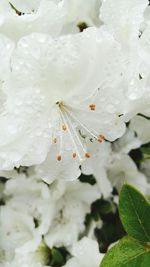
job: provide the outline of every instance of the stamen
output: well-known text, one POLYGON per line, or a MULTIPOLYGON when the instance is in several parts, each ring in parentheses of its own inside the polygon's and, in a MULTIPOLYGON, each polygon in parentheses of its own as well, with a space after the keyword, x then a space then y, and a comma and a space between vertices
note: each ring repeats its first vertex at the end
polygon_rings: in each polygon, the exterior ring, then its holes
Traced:
POLYGON ((96 109, 96 105, 94 104, 90 104, 89 107, 91 110, 91 111, 95 111, 96 109))
POLYGON ((72 157, 73 155, 73 158, 76 158, 77 154, 75 153, 73 153, 72 157))
POLYGON ((78 135, 76 130, 75 127, 72 126, 72 123, 69 117, 67 112, 64 113, 67 118, 69 124, 72 129, 72 130, 80 145, 83 151, 85 152, 85 148, 84 148, 79 136, 78 135))
POLYGON ((54 138, 53 141, 56 145, 57 142, 57 138, 54 138))
POLYGON ((62 158, 61 155, 58 155, 57 158, 58 161, 61 161, 62 158))
POLYGON ((85 153, 85 157, 88 158, 92 157, 91 156, 89 153, 85 153))
MULTIPOLYGON (((64 125, 67 124, 63 121, 61 115, 60 118, 60 140, 59 155, 57 156, 57 160, 60 161, 61 161, 62 157, 61 154, 62 156, 63 147, 62 134, 62 130, 66 130, 66 126, 64 125)), ((60 105, 59 107, 60 103, 58 101, 58 105, 57 103, 58 107, 58 110, 60 114, 60 105)))
POLYGON ((67 129, 66 125, 64 125, 66 124, 62 125, 62 130, 66 131, 67 129))
POLYGON ((82 128, 97 140, 98 140, 99 134, 97 133, 95 134, 82 123, 78 118, 74 115, 73 114, 70 110, 66 109, 66 106, 62 107, 65 109, 66 113, 67 113, 80 125, 81 125, 82 128))
POLYGON ((59 111, 61 118, 65 124, 66 126, 67 124, 67 129, 71 140, 75 149, 80 161, 82 161, 82 156, 81 158, 80 153, 77 146, 72 133, 68 123, 61 109, 59 109, 59 111))
POLYGON ((99 135, 97 139, 98 142, 102 143, 105 139, 106 138, 102 135, 99 135))

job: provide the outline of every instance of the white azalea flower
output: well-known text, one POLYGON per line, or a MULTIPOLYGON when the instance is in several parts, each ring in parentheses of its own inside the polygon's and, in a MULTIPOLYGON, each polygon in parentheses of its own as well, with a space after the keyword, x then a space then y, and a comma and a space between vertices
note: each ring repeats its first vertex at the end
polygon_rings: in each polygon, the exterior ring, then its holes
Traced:
POLYGON ((77 160, 81 161, 90 156, 85 146, 84 140, 84 136, 88 136, 100 142, 104 137, 112 141, 122 135, 125 129, 125 126, 120 117, 122 93, 118 85, 122 79, 121 73, 125 68, 123 59, 120 48, 110 35, 104 31, 93 28, 90 28, 79 34, 64 36, 57 39, 53 39, 47 35, 39 34, 33 34, 20 40, 15 50, 11 59, 11 64, 12 74, 10 80, 6 81, 4 88, 7 95, 4 112, 6 116, 0 115, 0 122, 1 129, 0 136, 0 169, 6 169, 21 165, 25 166, 28 165, 38 164, 44 161, 51 145, 56 143, 57 149, 57 154, 53 156, 59 161, 63 158, 63 154, 69 151, 73 160, 77 160))
POLYGON ((18 0, 11 0, 13 1, 5 0, 1 0, 0 11, 0 32, 3 33, 12 39, 16 41, 23 36, 33 32, 37 32, 48 33, 52 35, 52 36, 56 36, 60 33, 64 23, 65 15, 66 17, 66 12, 63 6, 63 2, 56 3, 56 1, 50 0, 36 0, 32 1, 26 0, 22 1, 18 0))
POLYGON ((112 161, 110 165, 109 164, 108 176, 113 186, 120 190, 123 184, 126 183, 126 182, 131 184, 136 187, 145 194, 149 194, 149 190, 147 180, 145 175, 137 169, 137 167, 132 159, 128 155, 124 154, 114 154, 113 158, 112 156, 112 161))
POLYGON ((141 116, 137 116, 132 119, 130 124, 130 128, 135 131, 138 137, 142 144, 150 142, 150 120, 145 118, 141 116))
POLYGON ((111 147, 110 143, 104 142, 100 144, 99 145, 99 146, 93 143, 89 143, 89 151, 91 155, 91 158, 84 162, 83 161, 82 168, 82 172, 87 175, 93 174, 95 178, 98 185, 99 189, 101 193, 105 198, 109 197, 112 191, 112 187, 110 182, 107 176, 107 167, 109 163, 111 154, 111 147))
MULTIPOLYGON (((10 267, 14 266, 14 267, 18 266, 28 267, 47 267, 44 265, 47 265, 49 259, 50 253, 50 251, 43 242, 39 245, 39 246, 36 251, 22 254, 16 253, 15 256, 11 262, 6 259, 1 263, 3 264, 2 266, 9 267, 10 265, 10 267)), ((1 266, 1 264, 0 265, 1 266)))
MULTIPOLYGON (((90 207, 93 202, 100 197, 96 186, 92 186, 88 184, 84 184, 78 181, 73 181, 71 182, 66 182, 66 187, 65 191, 61 193, 63 195, 56 201, 55 214, 54 219, 52 224, 47 235, 45 235, 45 242, 50 248, 54 246, 64 246, 69 247, 73 245, 77 241, 79 236, 85 229, 84 220, 85 222, 85 215, 90 211, 90 207)), ((59 181, 59 186, 63 185, 59 181)), ((58 184, 56 188, 58 191, 58 184)), ((55 190, 53 187, 52 189, 54 192, 55 190)), ((54 194, 55 200, 56 198, 54 194)))
POLYGON ((72 253, 73 257, 66 263, 65 267, 98 267, 104 255, 99 252, 98 246, 97 242, 88 238, 85 237, 73 245, 72 253))
POLYGON ((142 146, 142 141, 139 136, 137 136, 133 128, 132 126, 131 128, 132 122, 131 124, 130 122, 129 127, 124 135, 112 144, 112 149, 111 156, 110 156, 107 168, 107 176, 109 179, 113 187, 116 187, 119 191, 125 182, 132 184, 138 188, 144 193, 147 195, 149 194, 150 187, 148 184, 147 178, 143 171, 138 170, 137 166, 136 165, 132 159, 128 154, 132 149, 135 149, 140 148, 141 144, 142 146))
POLYGON ((27 214, 26 212, 16 211, 15 209, 13 210, 11 206, 2 206, 0 212, 0 228, 1 226, 0 233, 1 242, 0 244, 1 250, 4 250, 6 258, 11 259, 14 255, 15 249, 22 249, 26 253, 29 251, 36 250, 41 241, 41 236, 37 235, 37 233, 35 230, 35 226, 32 217, 27 214))
POLYGON ((115 142, 112 145, 113 152, 114 151, 118 153, 127 154, 133 149, 139 148, 142 144, 138 137, 136 136, 135 132, 129 124, 129 129, 128 127, 124 135, 115 142))
POLYGON ((145 34, 143 33, 142 24, 144 20, 144 13, 148 5, 148 1, 146 0, 142 1, 138 0, 129 1, 131 0, 108 0, 103 2, 101 9, 101 18, 105 25, 108 30, 113 33, 114 38, 120 43, 123 49, 127 64, 127 70, 125 79, 125 83, 124 87, 126 98, 122 104, 124 108, 123 114, 125 114, 124 119, 128 121, 139 112, 144 108, 148 107, 150 99, 149 80, 148 75, 149 63, 148 56, 144 56, 146 53, 146 47, 144 44, 148 43, 149 38, 148 30, 144 30, 145 34))
POLYGON ((31 251, 35 251, 39 245, 41 241, 42 236, 47 232, 50 226, 51 222, 53 218, 53 203, 48 187, 44 183, 37 181, 31 177, 27 178, 23 175, 20 175, 16 178, 11 179, 6 183, 5 190, 6 202, 4 206, 1 207, 0 228, 0 236, 1 240, 0 245, 2 249, 13 254, 13 252, 23 253, 24 254, 31 251))

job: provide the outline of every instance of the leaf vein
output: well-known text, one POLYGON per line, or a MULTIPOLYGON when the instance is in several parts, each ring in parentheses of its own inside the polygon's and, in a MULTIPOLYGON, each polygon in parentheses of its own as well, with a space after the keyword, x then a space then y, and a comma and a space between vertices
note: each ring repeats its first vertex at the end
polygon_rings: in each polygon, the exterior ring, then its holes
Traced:
POLYGON ((150 239, 150 237, 145 228, 144 225, 143 225, 141 220, 136 209, 136 205, 135 205, 131 195, 129 191, 128 190, 128 194, 131 201, 131 206, 132 204, 134 211, 135 209, 135 213, 137 217, 137 219, 139 223, 140 224, 143 231, 145 235, 148 239, 149 241, 150 239))

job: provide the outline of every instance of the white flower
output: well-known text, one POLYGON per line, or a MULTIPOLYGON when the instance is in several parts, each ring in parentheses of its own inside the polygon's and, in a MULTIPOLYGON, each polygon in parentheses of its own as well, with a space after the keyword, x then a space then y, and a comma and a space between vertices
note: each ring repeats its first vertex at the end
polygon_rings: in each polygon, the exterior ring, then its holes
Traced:
POLYGON ((136 135, 134 130, 132 129, 131 124, 130 124, 126 131, 124 135, 115 142, 112 144, 112 148, 115 152, 123 154, 127 154, 132 150, 140 147, 142 144, 138 137, 136 135))
POLYGON ((12 208, 12 207, 8 205, 6 206, 1 207, 0 214, 0 237, 1 239, 0 248, 5 251, 6 258, 11 259, 14 255, 15 249, 21 250, 19 249, 22 249, 26 254, 28 251, 32 251, 36 250, 41 241, 41 236, 37 235, 37 233, 35 230, 35 226, 32 217, 28 214, 26 212, 13 209, 12 208))
POLYGON ((123 184, 126 183, 126 182, 131 184, 136 187, 145 194, 147 194, 149 193, 149 189, 146 177, 143 173, 138 170, 137 167, 132 159, 128 155, 124 154, 114 154, 113 158, 112 156, 112 161, 110 165, 109 164, 108 176, 113 186, 120 190, 123 184))
POLYGON ((37 32, 48 33, 52 35, 52 36, 56 36, 60 33, 64 23, 65 15, 66 17, 66 12, 63 6, 63 2, 56 3, 56 1, 50 0, 35 0, 31 1, 27 0, 22 1, 16 0, 8 1, 10 0, 1 0, 0 11, 0 32, 3 33, 12 39, 16 41, 23 36, 24 36, 33 32, 37 32))
POLYGON ((135 163, 132 159, 128 154, 130 151, 138 148, 142 145, 142 141, 140 137, 134 132, 134 127, 132 127, 132 120, 129 126, 129 127, 123 137, 122 137, 116 141, 112 144, 112 149, 111 156, 110 156, 107 168, 107 176, 109 179, 113 187, 116 187, 119 191, 125 182, 132 184, 141 190, 144 194, 149 195, 150 189, 150 187, 148 183, 146 175, 143 173, 142 169, 140 170, 139 171, 135 163))
POLYGON ((148 4, 147 0, 142 1, 138 0, 129 1, 131 0, 107 0, 103 2, 101 9, 101 18, 105 25, 108 30, 113 33, 114 38, 120 43, 124 52, 124 56, 126 56, 127 71, 124 77, 125 81, 124 88, 126 97, 122 104, 124 106, 123 110, 124 118, 127 122, 135 115, 148 107, 150 99, 149 80, 149 62, 148 58, 149 51, 146 51, 148 47, 149 37, 149 30, 144 29, 144 34, 141 25, 144 20, 144 12, 148 4))
POLYGON ((79 241, 75 244, 74 245, 72 251, 73 258, 68 261, 65 266, 66 267, 98 267, 103 257, 103 254, 100 254, 98 247, 98 245, 96 241, 84 237, 84 238, 79 241))
POLYGON ((125 125, 119 115, 122 110, 121 104, 122 94, 119 84, 122 79, 121 73, 125 68, 122 54, 120 48, 110 35, 104 31, 93 28, 89 28, 82 33, 73 35, 64 36, 57 39, 53 39, 47 35, 39 34, 35 34, 22 38, 19 42, 11 58, 11 77, 4 84, 4 90, 7 95, 4 110, 0 117, 0 169, 6 169, 21 165, 29 165, 38 164, 44 161, 51 145, 56 143, 57 149, 57 154, 53 156, 59 160, 63 159, 63 154, 69 151, 73 160, 80 160, 90 156, 84 144, 84 137, 87 136, 95 140, 101 141, 101 136, 105 136, 106 139, 113 140, 122 135, 125 129, 125 125))
POLYGON ((142 144, 150 142, 150 123, 149 119, 147 119, 141 116, 137 116, 132 119, 130 124, 130 128, 135 131, 138 137, 142 144))
MULTIPOLYGON (((90 210, 91 205, 95 200, 99 198, 100 194, 99 194, 96 186, 92 186, 88 184, 84 184, 78 181, 73 181, 71 182, 66 182, 66 188, 63 188, 63 192, 60 193, 60 198, 56 200, 55 212, 55 216, 52 224, 47 235, 46 234, 44 239, 46 243, 50 248, 54 246, 64 246, 68 247, 71 246, 78 240, 79 236, 85 229, 84 220, 85 222, 85 216, 90 210)), ((57 198, 58 187, 62 187, 63 182, 56 182, 56 194, 54 194, 54 198, 57 198)), ((55 187, 51 189, 55 192, 55 187)))
POLYGON ((43 182, 38 181, 33 177, 26 178, 24 175, 18 175, 18 177, 11 179, 6 183, 5 190, 5 205, 1 207, 0 227, 0 231, 1 243, 0 242, 1 249, 5 250, 8 253, 12 253, 16 252, 24 254, 31 251, 35 251, 39 245, 41 241, 42 236, 47 232, 50 226, 51 222, 53 218, 53 213, 54 205, 48 187, 43 182))
MULTIPOLYGON (((16 266, 21 267, 47 267, 44 265, 46 265, 49 259, 50 251, 43 242, 39 245, 39 246, 36 251, 22 254, 16 253, 15 256, 11 262, 6 259, 3 261, 2 262, 2 267, 18 267, 16 266)), ((1 267, 1 263, 0 265, 1 267)))

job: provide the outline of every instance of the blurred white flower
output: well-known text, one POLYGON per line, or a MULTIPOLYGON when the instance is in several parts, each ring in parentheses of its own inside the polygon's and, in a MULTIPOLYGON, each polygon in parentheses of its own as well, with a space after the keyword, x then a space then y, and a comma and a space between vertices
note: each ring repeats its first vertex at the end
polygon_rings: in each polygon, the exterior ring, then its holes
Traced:
MULTIPOLYGON (((68 260, 64 267, 95 267, 99 266, 99 265, 103 258, 104 254, 101 254, 99 251, 97 242, 88 238, 84 237, 79 241, 74 244, 71 252, 72 256, 72 258, 68 260), (86 254, 86 258, 85 256, 86 254)), ((2 267, 49 267, 42 264, 40 262, 32 261, 31 262, 30 257, 24 257, 20 258, 16 257, 13 261, 9 262, 3 263, 3 265, 0 265, 2 267)))
POLYGON ((136 187, 146 195, 149 194, 150 190, 146 177, 143 173, 139 171, 136 165, 132 159, 131 158, 131 157, 125 154, 114 154, 112 158, 112 161, 109 166, 108 171, 108 176, 111 182, 112 186, 120 190, 123 184, 126 183, 132 184, 132 185, 136 187))
POLYGON ((131 124, 129 124, 129 128, 127 128, 125 134, 115 142, 112 145, 112 149, 113 151, 118 153, 127 154, 132 150, 140 147, 142 144, 141 140, 139 139, 134 130, 133 128, 132 130, 131 124))
POLYGON ((72 252, 72 254, 73 258, 72 258, 66 263, 65 267, 98 267, 104 255, 99 252, 98 246, 97 242, 88 238, 85 237, 73 245, 72 252))
POLYGON ((130 128, 136 132, 138 138, 141 142, 141 144, 147 143, 150 142, 150 120, 146 118, 145 118, 142 116, 137 116, 132 119, 130 124, 130 128))
POLYGON ((22 254, 16 253, 15 256, 11 262, 6 259, 0 264, 1 267, 13 267, 11 266, 18 267, 16 266, 21 267, 47 267, 44 265, 47 265, 49 259, 50 253, 50 251, 42 241, 41 243, 38 247, 36 251, 32 252, 24 253, 22 254))
POLYGON ((47 233, 53 219, 54 208, 54 204, 51 197, 50 192, 47 186, 42 182, 38 181, 33 177, 26 178, 24 175, 17 175, 19 177, 8 180, 5 186, 5 205, 1 207, 0 212, 0 238, 1 240, 0 245, 1 249, 6 251, 6 253, 11 255, 15 252, 24 254, 29 252, 35 251, 39 245, 44 234, 47 233))
POLYGON ((73 245, 78 239, 80 234, 85 230, 85 226, 84 222, 85 220, 85 216, 90 210, 91 205, 94 201, 100 197, 100 195, 96 186, 92 186, 88 184, 82 183, 78 181, 73 181, 71 182, 66 182, 62 192, 59 199, 56 199, 57 197, 58 187, 62 187, 62 182, 56 182, 56 190, 54 186, 51 190, 57 193, 53 195, 55 196, 56 202, 55 210, 54 219, 48 233, 44 238, 46 243, 50 248, 54 246, 64 246, 69 247, 73 245))
POLYGON ((148 183, 146 175, 141 171, 138 169, 135 163, 129 155, 130 150, 138 149, 143 144, 141 138, 135 132, 134 126, 133 128, 132 125, 132 120, 129 126, 129 127, 126 132, 122 137, 112 144, 112 151, 109 163, 107 167, 107 174, 110 181, 113 187, 115 187, 119 190, 120 190, 123 184, 127 182, 138 188, 140 190, 146 195, 149 195, 150 191, 150 187, 148 183))

